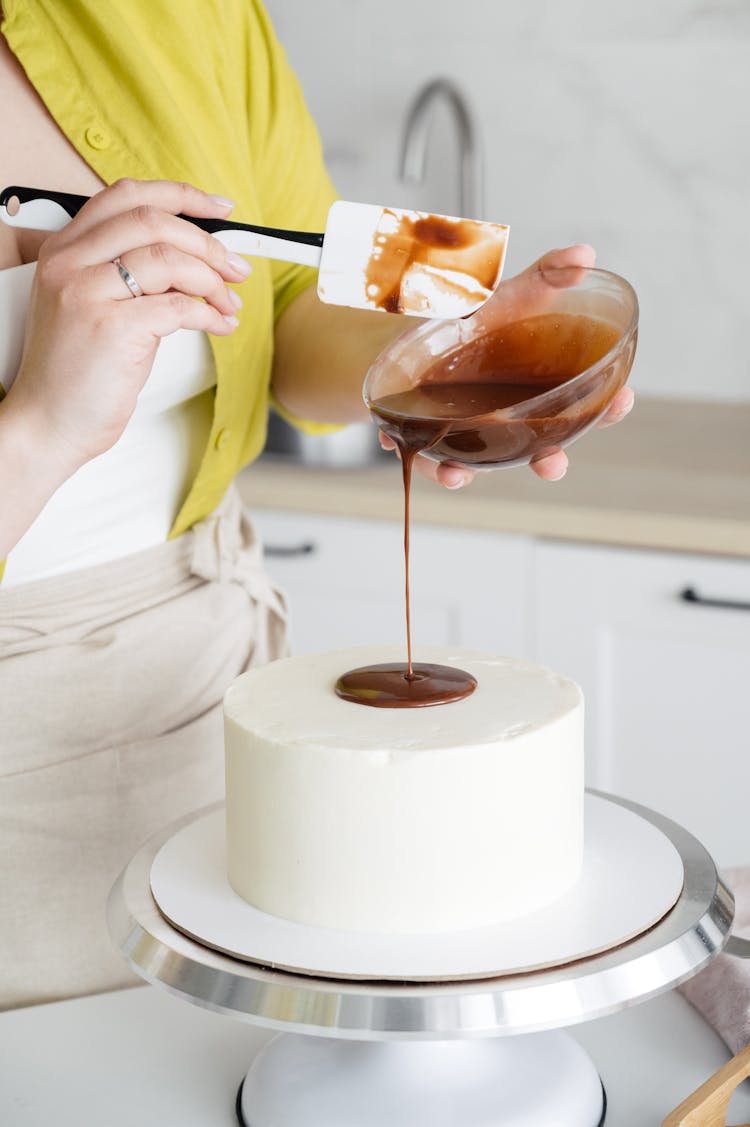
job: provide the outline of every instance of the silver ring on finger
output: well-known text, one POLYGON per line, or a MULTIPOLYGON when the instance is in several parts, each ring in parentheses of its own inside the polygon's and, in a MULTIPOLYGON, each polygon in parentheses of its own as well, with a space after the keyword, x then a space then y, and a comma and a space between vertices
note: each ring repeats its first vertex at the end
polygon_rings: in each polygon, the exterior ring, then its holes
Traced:
POLYGON ((144 291, 134 276, 125 266, 118 257, 113 260, 113 263, 116 267, 120 276, 134 298, 144 296, 144 291))

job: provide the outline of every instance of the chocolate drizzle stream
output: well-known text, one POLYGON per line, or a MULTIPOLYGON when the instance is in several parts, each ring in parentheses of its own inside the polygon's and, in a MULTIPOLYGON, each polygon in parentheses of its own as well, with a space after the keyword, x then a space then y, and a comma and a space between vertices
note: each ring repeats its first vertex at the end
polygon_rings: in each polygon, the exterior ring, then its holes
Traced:
POLYGON ((401 455, 404 496, 404 531, 403 535, 405 571, 405 606, 407 653, 407 669, 406 676, 407 680, 413 679, 411 632, 410 573, 410 506, 411 480, 414 460, 418 452, 417 448, 409 448, 401 443, 401 455))
POLYGON ((422 707, 448 703, 462 699, 473 692, 478 682, 472 675, 456 668, 429 663, 412 663, 410 599, 410 491, 413 463, 422 446, 407 443, 400 434, 396 439, 401 457, 404 494, 404 540, 407 664, 377 664, 348 671, 337 680, 335 688, 336 694, 346 700, 376 707, 399 708, 422 707))

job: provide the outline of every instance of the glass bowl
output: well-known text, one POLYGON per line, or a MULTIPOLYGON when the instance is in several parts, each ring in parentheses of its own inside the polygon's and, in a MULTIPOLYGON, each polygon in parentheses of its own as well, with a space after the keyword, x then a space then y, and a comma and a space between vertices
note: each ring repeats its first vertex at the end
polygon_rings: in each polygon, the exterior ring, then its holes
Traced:
POLYGON ((401 335, 379 355, 366 376, 363 397, 375 423, 403 449, 419 449, 427 458, 480 470, 527 464, 573 442, 603 416, 615 395, 624 384, 632 366, 637 341, 638 303, 634 289, 625 279, 604 269, 572 267, 544 268, 538 276, 504 284, 478 312, 464 320, 428 321, 401 335))

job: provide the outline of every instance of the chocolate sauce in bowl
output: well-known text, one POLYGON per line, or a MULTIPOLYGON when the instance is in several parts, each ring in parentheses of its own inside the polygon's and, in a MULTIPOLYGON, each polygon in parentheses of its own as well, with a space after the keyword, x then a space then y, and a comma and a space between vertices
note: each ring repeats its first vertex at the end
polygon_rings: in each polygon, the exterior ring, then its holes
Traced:
POLYGON ((370 402, 370 409, 381 429, 400 446, 404 444, 426 452, 438 461, 454 461, 484 469, 523 464, 576 437, 598 417, 626 377, 624 365, 620 379, 598 379, 582 396, 577 388, 567 393, 564 386, 608 353, 620 336, 610 324, 584 316, 553 314, 524 319, 494 331, 438 359, 422 375, 418 385, 370 402), (511 410, 559 388, 557 395, 541 402, 538 409, 511 410))

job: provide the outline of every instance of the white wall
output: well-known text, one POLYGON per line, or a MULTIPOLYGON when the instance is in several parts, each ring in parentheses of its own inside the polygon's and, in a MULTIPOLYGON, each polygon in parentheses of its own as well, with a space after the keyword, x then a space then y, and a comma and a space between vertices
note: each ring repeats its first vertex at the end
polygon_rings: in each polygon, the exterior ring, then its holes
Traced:
POLYGON ((399 184, 395 170, 404 111, 420 85, 436 75, 450 76, 463 88, 475 111, 485 148, 485 217, 512 225, 508 270, 512 273, 550 247, 582 240, 596 245, 599 264, 625 274, 637 288, 642 305, 641 340, 631 383, 644 393, 690 398, 750 401, 750 2, 743 0, 459 0, 268 0, 268 7, 299 76, 322 133, 329 166, 341 193, 351 198, 455 213, 459 201, 448 115, 437 118, 427 182, 420 189, 399 184))

